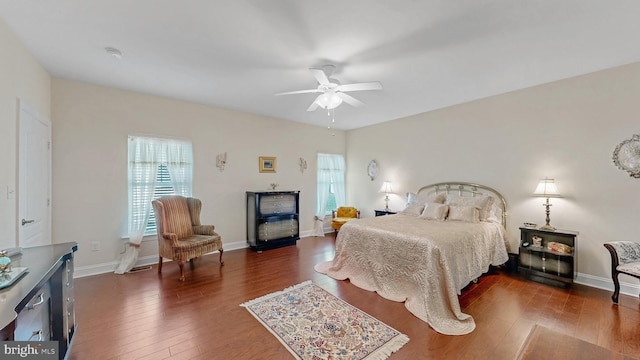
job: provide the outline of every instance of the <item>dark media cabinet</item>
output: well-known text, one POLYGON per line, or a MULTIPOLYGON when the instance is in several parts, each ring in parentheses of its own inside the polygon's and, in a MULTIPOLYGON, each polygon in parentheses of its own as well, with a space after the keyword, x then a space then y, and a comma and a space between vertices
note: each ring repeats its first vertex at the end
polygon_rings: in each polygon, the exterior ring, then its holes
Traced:
POLYGON ((247 242, 251 249, 258 251, 273 249, 285 246, 295 245, 299 237, 299 191, 268 191, 266 192, 246 192, 247 212, 247 242))

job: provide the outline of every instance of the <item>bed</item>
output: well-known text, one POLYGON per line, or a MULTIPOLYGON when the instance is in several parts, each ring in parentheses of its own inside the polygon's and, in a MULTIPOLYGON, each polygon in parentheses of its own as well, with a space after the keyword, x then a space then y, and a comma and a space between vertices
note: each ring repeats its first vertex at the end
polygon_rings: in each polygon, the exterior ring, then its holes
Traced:
POLYGON ((506 263, 508 259, 507 244, 505 237, 506 202, 500 193, 486 186, 470 183, 448 182, 424 186, 415 193, 409 193, 406 208, 398 214, 354 220, 344 225, 337 235, 335 255, 333 260, 317 264, 315 270, 338 280, 349 279, 352 284, 368 291, 375 291, 384 298, 394 301, 403 302, 410 312, 427 323, 437 332, 449 335, 462 335, 472 332, 475 328, 473 317, 461 311, 458 298, 463 288, 489 270, 491 265, 496 266, 506 263))

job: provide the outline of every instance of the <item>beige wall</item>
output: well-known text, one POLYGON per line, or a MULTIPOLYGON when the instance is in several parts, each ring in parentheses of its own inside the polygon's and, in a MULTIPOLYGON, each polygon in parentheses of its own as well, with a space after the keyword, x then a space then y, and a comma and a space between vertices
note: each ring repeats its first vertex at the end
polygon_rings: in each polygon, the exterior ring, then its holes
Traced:
MULTIPOLYGON (((487 185, 496 189, 505 196, 509 206, 508 229, 512 252, 517 252, 520 225, 524 222, 544 223, 543 199, 532 197, 537 181, 546 176, 554 178, 565 199, 552 199, 551 222, 555 227, 578 231, 578 271, 583 282, 593 276, 610 279, 610 262, 608 253, 602 245, 606 241, 618 239, 637 240, 640 232, 640 180, 631 178, 612 164, 612 153, 618 143, 640 132, 640 63, 625 66, 506 94, 348 132, 347 136, 348 182, 351 203, 363 209, 363 214, 373 217, 373 208, 384 208, 384 195, 377 192, 384 180, 390 180, 399 194, 417 190, 420 186, 442 181, 469 181, 487 185), (376 158, 380 169, 380 177, 372 182, 365 174, 366 163, 376 158)), ((391 208, 402 209, 404 197, 393 194, 391 208)))
MULTIPOLYGON (((552 200, 552 225, 581 232, 578 239, 578 270, 582 281, 609 279, 609 258, 601 243, 614 239, 637 239, 640 208, 640 181, 613 167, 610 154, 618 143, 639 132, 640 63, 527 89, 377 125, 330 136, 323 127, 317 127, 130 92, 51 78, 23 47, 4 23, 0 21, 0 43, 5 50, 0 58, 0 176, 0 247, 16 246, 17 199, 7 199, 7 189, 17 190, 17 99, 21 99, 53 122, 53 242, 77 241, 81 244, 77 259, 78 266, 88 268, 114 262, 122 250, 126 221, 126 139, 129 134, 172 136, 192 140, 195 154, 194 194, 204 199, 203 221, 216 224, 226 243, 240 244, 245 240, 244 191, 266 189, 271 182, 280 183, 280 188, 301 190, 301 231, 311 231, 314 207, 316 152, 346 152, 348 165, 347 186, 349 203, 361 208, 363 216, 373 216, 373 209, 384 207, 383 194, 377 193, 383 180, 391 180, 397 193, 412 191, 425 184, 446 180, 477 182, 496 188, 504 194, 509 204, 508 229, 510 243, 516 251, 519 224, 526 222, 544 223, 542 200, 531 196, 539 177, 554 177, 565 198, 552 200), (278 156, 278 173, 260 175, 257 170, 258 155, 278 156), (366 164, 376 158, 382 171, 375 181, 368 180, 366 164), (223 173, 215 167, 215 155, 227 151, 229 164, 223 173), (308 160, 309 169, 302 175, 297 166, 299 156, 308 160), (92 240, 100 243, 101 251, 90 252, 92 240)), ((156 255, 154 241, 144 242, 141 257, 156 255)), ((391 208, 401 209, 404 199, 401 195, 392 195, 391 208)))
MULTIPOLYGON (((225 244, 242 245, 246 244, 245 192, 267 190, 272 182, 279 183, 278 190, 301 190, 301 232, 312 230, 315 210, 316 168, 316 153, 321 152, 343 153, 345 149, 345 133, 339 131, 332 137, 325 128, 312 126, 137 93, 102 87, 67 80, 53 79, 52 114, 55 124, 53 128, 53 192, 56 199, 53 206, 53 238, 77 241, 79 245, 77 260, 78 266, 92 266, 115 261, 123 248, 127 219, 127 138, 129 134, 180 138, 192 141, 194 152, 194 172, 193 195, 203 200, 202 222, 206 224, 214 224, 225 244), (258 173, 258 159, 260 155, 277 157, 277 172, 273 174, 258 173), (228 152, 227 165, 222 173, 215 165, 216 154, 228 152), (308 169, 302 174, 298 164, 300 156, 307 160, 308 169), (100 243, 101 251, 90 251, 92 240, 100 243)), ((154 240, 143 242, 140 257, 157 255, 157 242, 154 240)))
POLYGON ((0 57, 0 164, 1 168, 0 175, 0 249, 17 246, 17 202, 18 180, 17 176, 18 123, 18 99, 24 102, 34 109, 43 117, 50 118, 50 78, 46 71, 37 63, 2 20, 0 20, 0 47, 2 51, 0 57), (15 196, 9 200, 8 191, 15 191, 15 196))

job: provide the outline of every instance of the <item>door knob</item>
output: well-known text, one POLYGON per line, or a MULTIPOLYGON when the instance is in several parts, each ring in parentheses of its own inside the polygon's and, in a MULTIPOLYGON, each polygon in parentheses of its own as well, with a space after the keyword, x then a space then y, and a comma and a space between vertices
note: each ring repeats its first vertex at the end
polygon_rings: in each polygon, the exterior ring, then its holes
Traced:
POLYGON ((21 223, 23 227, 26 224, 32 223, 36 221, 34 220, 28 220, 22 219, 21 223))

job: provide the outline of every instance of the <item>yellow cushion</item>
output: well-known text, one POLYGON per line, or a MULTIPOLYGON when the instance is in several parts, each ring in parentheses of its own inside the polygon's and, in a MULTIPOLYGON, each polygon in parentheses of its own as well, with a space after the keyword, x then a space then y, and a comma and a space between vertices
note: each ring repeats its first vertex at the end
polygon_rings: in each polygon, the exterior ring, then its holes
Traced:
POLYGON ((336 215, 337 219, 342 217, 347 218, 356 218, 357 216, 357 209, 354 207, 339 207, 337 210, 336 215))
POLYGON ((337 217, 332 219, 332 225, 331 223, 332 228, 338 230, 347 222, 353 220, 357 219, 356 218, 348 217, 337 217))

